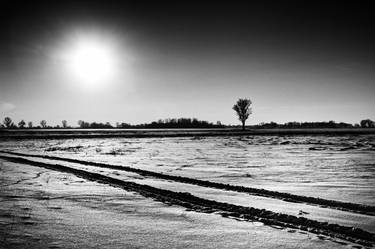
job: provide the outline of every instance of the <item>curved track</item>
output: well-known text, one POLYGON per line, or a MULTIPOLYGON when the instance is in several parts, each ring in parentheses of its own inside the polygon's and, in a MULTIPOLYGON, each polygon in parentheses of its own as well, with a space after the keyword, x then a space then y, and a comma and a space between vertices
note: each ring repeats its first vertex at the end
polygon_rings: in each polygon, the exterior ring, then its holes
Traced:
MULTIPOLYGON (((210 200, 196 196, 186 192, 177 192, 128 181, 122 180, 92 172, 62 165, 35 161, 20 157, 20 153, 13 153, 13 155, 18 154, 18 157, 12 156, 0 155, 0 158, 13 162, 27 164, 31 165, 73 174, 82 178, 121 188, 130 191, 134 191, 144 196, 169 204, 178 205, 199 212, 216 212, 226 217, 250 221, 258 221, 268 225, 273 225, 297 229, 341 239, 365 246, 375 246, 375 234, 366 231, 361 229, 348 226, 344 226, 336 224, 331 224, 301 217, 273 212, 267 210, 210 200)), ((87 162, 92 166, 103 167, 103 164, 91 163, 87 162)), ((105 165, 113 167, 122 167, 113 165, 105 165)), ((68 159, 73 161, 77 163, 76 159, 68 159)), ((192 181, 196 179, 186 178, 192 181)), ((155 175, 160 173, 151 172, 155 175)), ((57 156, 52 159, 57 160, 57 156)), ((168 180, 174 180, 169 177, 168 180)), ((207 185, 205 181, 202 182, 207 185)), ((25 154, 24 156, 30 156, 25 154)))

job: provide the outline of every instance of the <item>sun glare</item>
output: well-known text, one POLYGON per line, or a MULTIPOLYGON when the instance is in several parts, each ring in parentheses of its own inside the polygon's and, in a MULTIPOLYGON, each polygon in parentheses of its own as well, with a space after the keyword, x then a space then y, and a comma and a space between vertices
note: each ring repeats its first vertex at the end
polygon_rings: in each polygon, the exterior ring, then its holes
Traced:
POLYGON ((79 81, 83 83, 91 85, 108 82, 114 76, 115 72, 115 58, 114 54, 111 50, 109 45, 93 40, 87 41, 82 41, 76 44, 70 52, 69 55, 69 66, 70 70, 79 81))

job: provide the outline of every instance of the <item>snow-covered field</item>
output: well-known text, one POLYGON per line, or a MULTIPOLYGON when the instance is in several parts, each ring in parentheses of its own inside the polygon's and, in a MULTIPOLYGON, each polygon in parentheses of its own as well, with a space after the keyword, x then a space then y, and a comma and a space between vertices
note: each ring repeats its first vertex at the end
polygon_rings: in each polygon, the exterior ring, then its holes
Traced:
POLYGON ((240 185, 257 187, 274 190, 343 201, 375 205, 375 135, 360 135, 357 136, 266 136, 226 137, 160 138, 79 139, 65 140, 32 140, 0 142, 0 150, 8 150, 22 152, 64 156, 72 158, 130 166, 154 171, 240 185))
MULTIPOLYGON (((104 184, 78 178, 72 174, 1 160, 1 198, 0 221, 2 225, 0 242, 22 248, 27 243, 41 248, 50 244, 56 247, 74 247, 75 244, 88 247, 99 245, 103 247, 138 247, 161 248, 169 247, 216 248, 272 248, 280 246, 287 248, 337 248, 357 245, 323 236, 289 228, 281 230, 258 222, 245 222, 223 217, 219 215, 190 211, 175 205, 170 206, 138 194, 104 184)), ((123 166, 214 182, 272 190, 304 196, 320 197, 326 199, 375 206, 375 135, 337 136, 271 136, 136 138, 77 139, 61 140, 42 139, 34 140, 10 140, 0 142, 0 150, 36 155, 48 155, 123 166)), ((339 225, 356 227, 375 234, 375 216, 350 212, 304 203, 290 203, 282 200, 149 177, 133 173, 41 158, 31 158, 35 161, 60 165, 97 173, 113 178, 177 192, 187 192, 204 199, 261 209, 339 225)))
POLYGON ((327 240, 316 235, 288 229, 281 230, 266 226, 256 222, 241 222, 216 215, 187 211, 183 208, 163 204, 141 196, 135 193, 125 191, 105 185, 83 180, 71 175, 30 166, 0 161, 1 173, 0 204, 0 248, 323 248, 347 248, 347 246, 327 240))

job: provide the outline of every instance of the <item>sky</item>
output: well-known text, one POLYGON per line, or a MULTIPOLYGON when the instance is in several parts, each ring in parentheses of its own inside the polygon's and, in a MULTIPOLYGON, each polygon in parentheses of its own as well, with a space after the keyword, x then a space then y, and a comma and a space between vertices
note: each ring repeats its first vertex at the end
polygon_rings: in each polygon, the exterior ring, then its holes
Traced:
POLYGON ((357 123, 363 119, 375 119, 375 74, 373 8, 364 1, 261 1, 249 3, 230 1, 185 1, 149 3, 145 2, 75 1, 16 1, 1 2, 0 29, 0 120, 9 115, 16 122, 22 119, 36 123, 43 119, 52 125, 61 124, 61 120, 67 120, 70 125, 77 125, 78 120, 102 122, 123 122, 137 124, 167 118, 192 117, 213 122, 220 121, 225 124, 239 124, 232 107, 237 99, 246 97, 252 100, 253 114, 249 117, 248 124, 274 121, 280 123, 292 121, 330 121, 357 123), (79 60, 74 59, 85 53, 98 55, 79 60))

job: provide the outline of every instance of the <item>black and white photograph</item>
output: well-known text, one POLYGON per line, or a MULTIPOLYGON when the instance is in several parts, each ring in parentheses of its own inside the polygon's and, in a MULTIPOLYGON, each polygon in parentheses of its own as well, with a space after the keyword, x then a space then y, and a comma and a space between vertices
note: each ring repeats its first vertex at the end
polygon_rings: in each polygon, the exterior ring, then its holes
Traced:
POLYGON ((204 1, 24 0, 2 0, 0 4, 0 249, 89 248, 121 248, 270 249, 274 248, 293 249, 348 249, 375 248, 375 9, 369 1, 308 0, 204 1))

